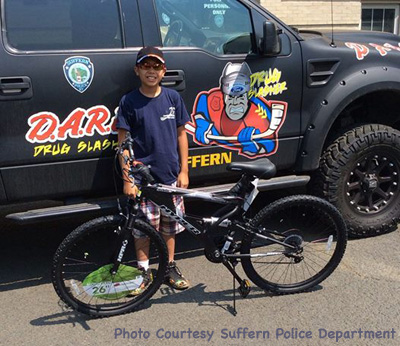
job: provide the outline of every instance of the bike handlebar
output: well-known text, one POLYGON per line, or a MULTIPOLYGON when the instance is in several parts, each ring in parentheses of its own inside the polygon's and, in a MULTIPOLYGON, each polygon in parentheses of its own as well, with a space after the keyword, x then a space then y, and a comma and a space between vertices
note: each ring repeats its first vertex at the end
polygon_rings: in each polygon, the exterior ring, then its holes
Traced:
POLYGON ((124 150, 128 150, 129 154, 131 160, 134 161, 133 143, 133 140, 131 136, 130 132, 126 132, 125 140, 121 143, 121 149, 124 150))
POLYGON ((155 182, 155 180, 151 174, 148 166, 143 164, 144 163, 138 163, 132 168, 133 173, 136 173, 143 177, 149 184, 154 184, 155 182))
POLYGON ((133 148, 133 140, 129 131, 128 133, 127 131, 125 139, 121 144, 121 150, 128 150, 130 158, 129 157, 130 167, 130 171, 133 175, 138 174, 145 180, 150 184, 154 184, 155 180, 152 175, 151 175, 149 166, 145 165, 144 164, 140 162, 135 160, 135 158, 133 148))

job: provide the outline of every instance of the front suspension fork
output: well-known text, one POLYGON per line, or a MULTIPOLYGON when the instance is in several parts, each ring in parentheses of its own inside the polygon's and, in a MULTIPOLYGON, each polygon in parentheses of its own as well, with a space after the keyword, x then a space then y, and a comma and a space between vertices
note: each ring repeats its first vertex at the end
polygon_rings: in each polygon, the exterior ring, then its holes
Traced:
POLYGON ((116 252, 113 257, 113 267, 109 270, 112 275, 116 274, 121 263, 126 249, 128 245, 131 238, 132 233, 134 229, 134 225, 138 214, 139 208, 139 201, 137 196, 134 200, 129 200, 128 215, 119 238, 120 238, 119 242, 120 246, 117 247, 116 252))

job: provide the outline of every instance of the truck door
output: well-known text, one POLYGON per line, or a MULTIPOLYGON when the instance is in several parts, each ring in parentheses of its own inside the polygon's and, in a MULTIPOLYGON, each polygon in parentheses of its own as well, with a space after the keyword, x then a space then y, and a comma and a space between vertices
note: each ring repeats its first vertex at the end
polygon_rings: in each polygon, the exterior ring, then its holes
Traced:
POLYGON ((116 136, 112 134, 112 123, 115 109, 122 95, 134 87, 134 63, 137 51, 143 45, 136 0, 59 0, 45 1, 3 0, 2 5, 2 31, 0 55, 0 159, 0 172, 8 201, 47 197, 80 196, 112 190, 112 157, 115 151, 116 136), (127 47, 136 47, 134 52, 127 47))
POLYGON ((296 36, 260 7, 247 1, 229 0, 155 0, 156 13, 159 29, 159 37, 152 37, 152 44, 163 45, 168 69, 163 85, 174 88, 181 93, 192 116, 191 123, 186 126, 191 141, 190 164, 192 176, 213 178, 225 176, 225 164, 231 161, 236 161, 269 157, 281 170, 294 164, 299 142, 302 80, 302 65, 300 48, 296 36), (273 21, 281 31, 280 37, 282 49, 278 55, 268 57, 259 53, 258 42, 262 37, 263 23, 268 20, 273 21))

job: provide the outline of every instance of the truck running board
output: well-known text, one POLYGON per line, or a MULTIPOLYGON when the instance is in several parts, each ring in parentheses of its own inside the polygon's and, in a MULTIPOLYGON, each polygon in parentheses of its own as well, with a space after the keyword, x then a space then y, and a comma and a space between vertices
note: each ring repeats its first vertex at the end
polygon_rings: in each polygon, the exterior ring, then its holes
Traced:
POLYGON ((6 218, 14 221, 19 224, 26 224, 43 221, 47 221, 54 220, 61 217, 70 217, 78 214, 94 212, 109 212, 107 213, 117 212, 118 208, 115 198, 112 200, 108 200, 99 202, 95 202, 81 203, 61 206, 29 210, 24 212, 15 213, 7 215, 6 218))
MULTIPOLYGON (((62 217, 70 217, 77 214, 96 212, 109 213, 118 211, 116 199, 103 201, 84 203, 31 210, 7 215, 6 218, 7 218, 19 224, 27 224, 40 221, 48 221, 52 219, 56 219, 62 217)), ((292 175, 288 176, 277 177, 266 180, 259 180, 258 185, 259 191, 267 191, 304 186, 309 182, 310 178, 309 176, 301 176, 292 175)), ((195 188, 200 191, 218 193, 227 192, 235 183, 231 183, 200 188, 195 188)))

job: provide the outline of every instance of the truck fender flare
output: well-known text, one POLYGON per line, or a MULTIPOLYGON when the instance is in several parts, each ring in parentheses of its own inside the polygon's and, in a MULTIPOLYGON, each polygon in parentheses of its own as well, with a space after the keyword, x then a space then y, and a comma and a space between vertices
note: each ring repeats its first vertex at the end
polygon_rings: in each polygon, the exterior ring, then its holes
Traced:
POLYGON ((301 171, 309 171, 318 168, 319 164, 319 160, 328 134, 333 124, 344 109, 351 103, 357 99, 374 91, 393 90, 400 90, 400 81, 395 77, 400 75, 400 69, 392 67, 376 66, 352 74, 345 78, 332 89, 325 99, 321 100, 317 108, 312 115, 306 129, 296 164, 296 170, 301 171))

